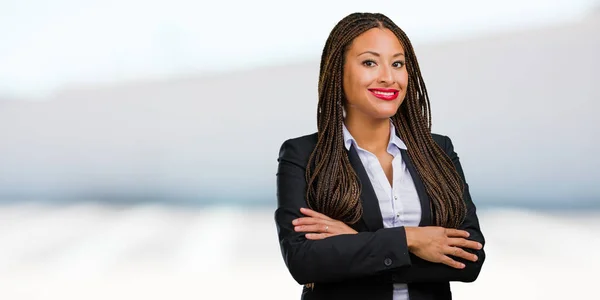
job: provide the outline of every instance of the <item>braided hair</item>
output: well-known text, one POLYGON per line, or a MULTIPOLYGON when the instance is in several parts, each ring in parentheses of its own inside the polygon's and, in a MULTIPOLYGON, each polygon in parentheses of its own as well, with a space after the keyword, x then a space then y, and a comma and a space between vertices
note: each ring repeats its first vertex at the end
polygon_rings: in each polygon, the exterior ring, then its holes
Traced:
POLYGON ((332 30, 326 42, 322 53, 318 86, 317 145, 311 154, 306 172, 307 188, 306 199, 309 207, 330 217, 351 224, 356 223, 362 216, 363 211, 360 199, 361 187, 359 179, 350 162, 344 145, 343 132, 343 102, 345 98, 342 81, 345 56, 353 40, 361 34, 372 28, 386 28, 393 32, 402 45, 405 51, 406 66, 409 78, 406 96, 401 106, 391 119, 396 129, 396 133, 408 147, 407 152, 422 180, 430 199, 432 208, 432 218, 435 225, 450 228, 456 228, 464 221, 466 209, 463 197, 464 184, 450 159, 440 147, 436 144, 431 135, 431 110, 427 92, 412 45, 406 34, 385 15, 377 13, 353 13, 340 20, 332 30))

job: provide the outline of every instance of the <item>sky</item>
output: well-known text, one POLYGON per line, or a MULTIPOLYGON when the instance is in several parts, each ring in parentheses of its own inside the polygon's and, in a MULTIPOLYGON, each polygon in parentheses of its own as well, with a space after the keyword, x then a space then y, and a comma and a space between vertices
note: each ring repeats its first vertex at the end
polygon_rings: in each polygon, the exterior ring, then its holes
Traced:
POLYGON ((494 1, 461 0, 455 1, 381 1, 371 2, 351 0, 345 1, 297 1, 293 2, 269 0, 241 1, 224 0, 220 1, 90 0, 57 0, 53 1, 31 0, 2 0, 0 6, 0 97, 23 98, 42 98, 65 86, 168 77, 174 75, 220 72, 317 59, 328 33, 338 20, 355 11, 383 12, 407 32, 413 43, 432 42, 491 32, 556 23, 578 17, 597 5, 598 0, 516 0, 494 1))

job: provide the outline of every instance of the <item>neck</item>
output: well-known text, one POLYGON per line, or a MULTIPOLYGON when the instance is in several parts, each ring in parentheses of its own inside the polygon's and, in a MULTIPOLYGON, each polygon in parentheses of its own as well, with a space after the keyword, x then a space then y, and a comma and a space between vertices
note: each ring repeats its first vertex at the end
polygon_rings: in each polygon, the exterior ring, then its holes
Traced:
POLYGON ((352 135, 360 147, 372 153, 379 153, 386 152, 387 150, 390 137, 390 119, 371 119, 354 117, 349 114, 344 121, 345 126, 352 135))

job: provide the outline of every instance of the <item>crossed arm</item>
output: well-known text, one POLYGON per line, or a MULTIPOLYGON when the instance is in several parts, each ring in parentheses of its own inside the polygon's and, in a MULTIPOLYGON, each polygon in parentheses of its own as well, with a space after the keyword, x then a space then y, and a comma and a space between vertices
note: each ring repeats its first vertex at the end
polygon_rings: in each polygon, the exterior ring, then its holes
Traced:
MULTIPOLYGON (((300 284, 341 281, 384 273, 392 274, 394 282, 403 283, 441 281, 456 281, 471 282, 477 278, 485 258, 483 247, 485 240, 480 230, 475 207, 469 195, 468 186, 465 182, 464 200, 467 206, 467 217, 458 230, 429 227, 429 231, 436 230, 448 235, 445 242, 458 241, 451 249, 460 249, 461 253, 451 259, 451 263, 433 259, 422 253, 424 247, 416 247, 414 240, 420 240, 422 245, 425 239, 414 239, 415 229, 426 229, 404 227, 384 228, 374 232, 356 232, 342 223, 314 212, 306 211, 301 212, 301 208, 306 207, 305 197, 306 187, 304 158, 298 145, 291 141, 286 141, 281 148, 277 176, 277 189, 278 205, 275 216, 281 250, 285 262, 292 276, 300 284), (309 234, 297 228, 293 222, 298 219, 305 220, 313 219, 312 233, 317 227, 322 229, 316 233, 309 234), (460 247, 467 241, 472 248, 460 247), (323 225, 328 227, 327 232, 323 232, 323 225)), ((450 139, 446 137, 445 148, 464 181, 464 176, 458 157, 454 151, 450 139)))

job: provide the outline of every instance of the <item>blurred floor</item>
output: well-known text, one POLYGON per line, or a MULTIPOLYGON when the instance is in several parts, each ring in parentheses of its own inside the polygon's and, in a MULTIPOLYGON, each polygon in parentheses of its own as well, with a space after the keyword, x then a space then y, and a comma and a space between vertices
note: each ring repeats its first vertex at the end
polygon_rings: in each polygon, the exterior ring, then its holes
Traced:
MULTIPOLYGON (((215 208, 205 209, 179 208, 158 205, 116 206, 85 204, 66 206, 51 206, 39 204, 0 205, 0 299, 260 299, 286 299, 298 299, 301 289, 287 272, 279 251, 272 211, 267 209, 215 208)), ((568 213, 495 209, 480 211, 481 225, 488 242, 486 248, 488 257, 479 279, 471 284, 453 283, 453 293, 456 299, 570 299, 595 295, 596 272, 600 267, 600 261, 596 256, 600 248, 600 211, 568 213)))

